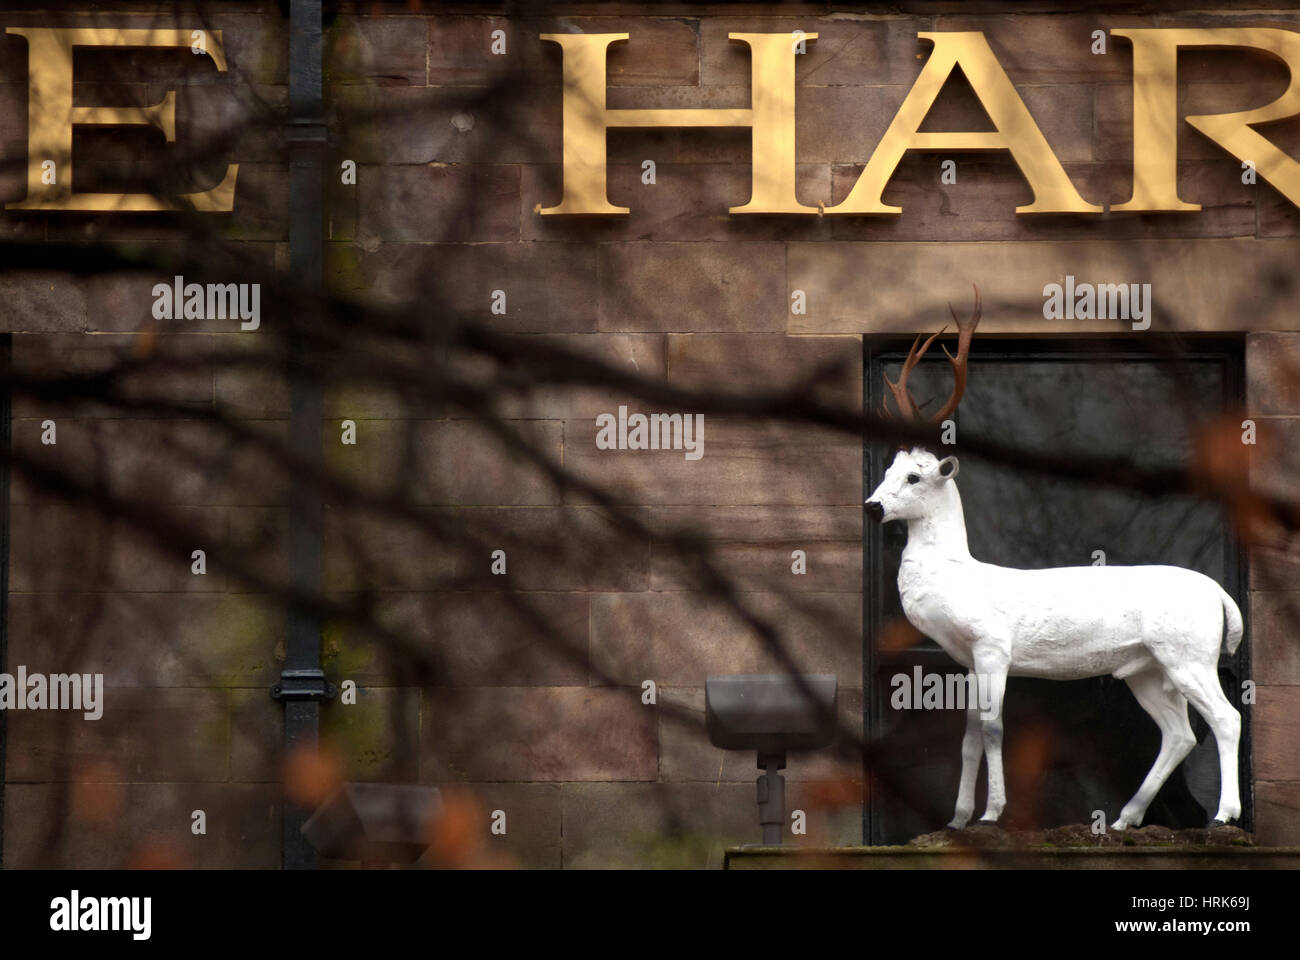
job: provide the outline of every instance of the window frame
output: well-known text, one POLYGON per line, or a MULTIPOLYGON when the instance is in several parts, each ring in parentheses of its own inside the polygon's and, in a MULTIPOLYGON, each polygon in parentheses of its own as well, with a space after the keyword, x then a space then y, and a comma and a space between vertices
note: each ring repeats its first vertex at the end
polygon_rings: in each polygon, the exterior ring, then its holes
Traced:
MULTIPOLYGON (((1027 360, 1094 362, 1209 360, 1222 363, 1224 372, 1223 410, 1245 409, 1245 336, 1169 334, 1148 332, 1137 335, 977 335, 971 362, 975 368, 983 361, 1027 360)), ((901 655, 881 655, 876 651, 883 626, 882 609, 886 590, 881 525, 864 521, 863 550, 863 733, 867 743, 877 743, 885 722, 884 703, 875 693, 879 670, 901 655)), ((1238 678, 1250 678, 1252 640, 1249 605, 1247 555, 1229 525, 1225 527, 1224 585, 1241 610, 1246 634, 1238 650, 1226 661, 1238 678)), ((883 375, 886 364, 903 362, 915 337, 892 334, 863 334, 863 409, 877 411, 885 390, 883 375)), ((1243 808, 1239 826, 1248 831, 1254 831, 1253 726, 1249 709, 1242 709, 1242 728, 1239 749, 1239 779, 1243 808)), ((863 502, 875 488, 894 454, 888 445, 863 436, 863 502)), ((863 844, 872 845, 883 829, 879 796, 869 764, 864 758, 863 775, 867 790, 862 815, 863 844)), ((936 670, 951 669, 953 662, 941 648, 914 647, 905 652, 909 662, 936 670)), ((1228 692, 1230 701, 1240 709, 1240 691, 1228 692)))

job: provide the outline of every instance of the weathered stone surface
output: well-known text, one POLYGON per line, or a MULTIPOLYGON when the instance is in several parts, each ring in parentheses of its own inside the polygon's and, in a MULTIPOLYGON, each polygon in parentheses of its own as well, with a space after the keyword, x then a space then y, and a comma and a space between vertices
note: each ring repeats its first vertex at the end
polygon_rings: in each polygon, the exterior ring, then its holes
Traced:
MULTIPOLYGON (((783 592, 838 592, 853 593, 862 590, 862 543, 801 541, 767 542, 758 543, 719 543, 710 548, 710 559, 716 571, 741 590, 783 592), (794 573, 796 562, 804 569, 804 573, 794 573), (793 556, 797 549, 805 555, 797 559, 793 556)), ((651 559, 651 590, 692 590, 701 587, 699 572, 693 561, 672 546, 653 544, 651 559)))
MULTIPOLYGON (((17 202, 25 196, 27 188, 27 113, 26 109, 27 89, 25 72, 21 67, 16 77, 12 75, 14 66, 18 65, 19 56, 9 57, 10 53, 17 54, 25 44, 19 37, 6 36, 0 43, 0 59, 4 60, 6 69, 0 72, 0 150, 9 161, 0 172, 0 201, 6 203, 17 202)), ((12 216, 5 216, 3 229, 6 236, 12 228, 12 216)))
POLYGON ((1158 25, 1156 18, 1142 15, 1109 16, 1095 13, 1050 15, 1020 14, 977 16, 960 13, 935 17, 935 29, 941 31, 979 31, 985 35, 995 56, 1014 84, 1060 84, 1123 83, 1130 80, 1132 67, 1131 49, 1127 39, 1109 35, 1114 28, 1150 28, 1158 25), (1094 36, 1096 30, 1106 31, 1105 54, 1093 54, 1094 36))
MULTIPOLYGON (((805 240, 830 239, 830 223, 817 217, 815 208, 810 216, 729 216, 727 211, 750 201, 752 173, 742 156, 728 163, 675 163, 659 161, 657 153, 647 150, 644 159, 655 159, 655 184, 643 183, 643 160, 608 165, 608 201, 631 210, 627 216, 592 219, 540 215, 537 210, 560 202, 562 195, 562 169, 557 165, 529 164, 523 168, 521 230, 524 240, 647 241, 733 241, 744 244, 752 241, 794 239, 805 240)), ((828 164, 798 164, 796 194, 800 201, 811 206, 829 201, 832 186, 828 164)))
POLYGON ((82 593, 12 594, 8 600, 10 662, 48 666, 52 672, 64 669, 103 674, 108 687, 201 687, 259 685, 269 687, 281 669, 276 647, 283 642, 286 615, 267 596, 164 593, 117 594, 82 593))
POLYGON ((269 589, 281 589, 291 582, 289 561, 288 524, 289 511, 287 507, 242 506, 228 508, 226 538, 223 544, 227 552, 209 564, 209 569, 228 575, 230 592, 259 592, 269 589))
POLYGON ((8 784, 5 793, 5 866, 12 869, 102 869, 153 868, 272 869, 280 867, 280 788, 276 785, 212 783, 70 783, 8 784), (192 833, 192 812, 200 809, 206 814, 206 834, 192 833))
POLYGON ((806 53, 796 55, 796 83, 802 87, 869 83, 910 85, 919 73, 921 58, 928 45, 917 40, 916 32, 931 29, 931 18, 896 18, 889 16, 837 14, 827 17, 808 16, 724 17, 703 17, 700 28, 701 85, 749 84, 751 73, 751 58, 748 45, 727 39, 730 32, 792 34, 799 29, 819 37, 806 42, 806 53))
POLYGON ((426 692, 422 714, 421 782, 452 780, 492 781, 650 780, 655 776, 657 757, 655 708, 641 704, 639 688, 597 689, 582 687, 455 688, 426 692))
POLYGON ((327 629, 322 650, 326 669, 361 683, 385 685, 409 676, 439 686, 578 686, 586 683, 590 599, 588 594, 571 592, 519 594, 504 602, 498 595, 481 592, 450 592, 442 593, 404 593, 385 598, 375 615, 380 623, 395 633, 401 644, 387 637, 366 637, 344 627, 327 629), (432 672, 418 674, 423 664, 432 672))
POLYGON ((706 392, 759 393, 800 390, 801 396, 808 396, 828 406, 859 411, 862 403, 862 343, 859 337, 799 337, 746 333, 742 334, 669 334, 667 339, 668 379, 673 385, 706 392))
MULTIPOLYGON (((244 187, 244 164, 284 162, 286 144, 279 120, 287 110, 287 89, 283 86, 211 83, 189 85, 177 90, 177 142, 191 155, 203 158, 195 173, 197 190, 218 183, 228 163, 237 162, 241 164, 237 182, 237 192, 244 187)), ((158 101, 165 93, 152 95, 146 106, 158 101)), ((164 160, 167 154, 160 152, 157 159, 164 160)))
POLYGON ((1300 741, 1294 736, 1294 719, 1300 710, 1300 685, 1266 685, 1261 683, 1256 688, 1256 703, 1251 709, 1253 732, 1254 773, 1259 780, 1300 781, 1300 741))
POLYGON ((205 337, 210 343, 207 349, 224 355, 237 357, 245 361, 216 364, 210 375, 211 401, 219 412, 233 418, 266 419, 287 419, 290 411, 290 389, 287 377, 272 353, 263 352, 266 342, 257 338, 230 334, 219 337, 205 337))
POLYGON ((947 317, 947 300, 967 296, 970 281, 980 285, 984 306, 981 333, 1127 332, 1130 323, 1098 320, 1043 320, 1043 285, 1063 281, 1067 274, 1092 282, 1151 282, 1155 299, 1185 331, 1289 329, 1300 328, 1300 319, 1278 299, 1260 303, 1257 293, 1282 263, 1284 241, 1202 240, 1193 245, 1178 240, 1100 241, 1089 244, 1044 242, 927 244, 923 243, 792 243, 788 245, 788 287, 808 292, 808 314, 789 316, 788 330, 799 333, 913 333, 933 328, 934 318, 947 317), (1239 308, 1242 302, 1256 303, 1259 309, 1245 317, 1239 308))
POLYGON ((288 80, 288 49, 287 20, 282 17, 271 17, 255 12, 242 13, 224 11, 213 14, 210 20, 212 27, 223 31, 223 40, 231 80, 237 83, 258 83, 286 85, 288 80))
MULTIPOLYGON (((914 152, 905 158, 883 195, 885 202, 901 208, 901 214, 875 217, 835 217, 832 223, 835 239, 893 241, 1114 240, 1160 237, 1216 237, 1253 236, 1256 231, 1256 188, 1244 186, 1232 167, 1207 161, 1192 161, 1179 166, 1184 197, 1202 199, 1204 208, 1191 219, 1116 211, 1095 215, 1018 215, 1016 209, 1033 201, 1032 190, 1009 155, 994 155, 992 159, 954 154, 956 183, 942 183, 939 157, 914 152)), ((1128 201, 1132 192, 1132 173, 1127 164, 1067 163, 1063 168, 1084 200, 1101 205, 1128 201)), ((835 165, 834 172, 835 203, 842 201, 860 177, 861 165, 835 165)))
MULTIPOLYGON (((269 685, 253 687, 241 687, 230 690, 230 780, 239 782, 274 783, 279 790, 286 773, 284 758, 283 707, 269 696, 269 685)), ((327 762, 337 762, 337 752, 331 752, 327 762)), ((278 652, 282 660, 283 648, 278 652)))
POLYGON ((427 25, 428 44, 427 71, 429 84, 482 84, 508 82, 520 77, 525 64, 520 53, 532 46, 531 39, 517 25, 504 18, 456 16, 431 19, 427 25), (505 32, 507 54, 493 55, 491 51, 493 32, 498 30, 505 32), (509 52, 513 41, 514 52, 509 52))
MULTIPOLYGON (((1280 90, 1285 82, 1285 68, 1281 62, 1263 52, 1231 48, 1198 47, 1179 53, 1179 78, 1191 84, 1231 84, 1254 83, 1271 91, 1280 90)), ((1196 19, 1196 26, 1237 28, 1258 27, 1295 31, 1300 28, 1300 18, 1292 11, 1270 11, 1263 13, 1226 11, 1220 14, 1209 13, 1196 19)), ((1254 101, 1229 109, 1244 109, 1267 101, 1274 94, 1263 94, 1254 101)))
MULTIPOLYGON (((236 318, 220 318, 159 320, 152 315, 155 303, 154 286, 159 283, 174 284, 175 273, 160 271, 125 270, 89 275, 86 280, 88 310, 87 327, 90 332, 125 332, 146 334, 150 337, 166 334, 245 334, 236 318)), ((276 244, 265 240, 252 241, 232 240, 222 247, 231 255, 201 275, 183 274, 185 283, 264 283, 259 293, 260 323, 259 333, 264 334, 276 322, 265 273, 275 261, 276 244)), ((113 220, 96 220, 76 239, 80 242, 139 239, 115 226, 113 220)), ((176 255, 176 248, 154 247, 155 237, 151 234, 144 238, 151 245, 138 251, 141 258, 155 257, 164 262, 176 255)))
MULTIPOLYGON (((528 869, 557 869, 563 866, 561 844, 561 785, 546 783, 456 783, 443 786, 444 803, 449 797, 459 811, 467 800, 477 817, 476 827, 481 828, 481 839, 467 838, 466 865, 480 864, 528 869), (491 833, 489 826, 497 810, 504 815, 505 833, 491 833)), ((439 866, 437 845, 425 857, 431 865, 439 866)))
POLYGON ((408 16, 341 16, 336 19, 327 32, 325 62, 325 70, 330 81, 341 84, 367 84, 386 87, 398 85, 423 85, 427 82, 428 30, 424 18, 408 16))
POLYGON ((706 540, 739 541, 748 539, 778 541, 805 539, 809 541, 850 541, 860 544, 862 539, 863 512, 860 505, 830 506, 745 505, 740 506, 699 505, 695 506, 658 506, 640 509, 636 513, 651 530, 656 539, 690 535, 706 540))
POLYGON ((337 251, 329 267, 340 293, 384 305, 418 309, 427 317, 426 303, 451 315, 464 315, 506 332, 559 334, 595 331, 597 314, 597 252, 590 245, 559 243, 419 244, 385 243, 371 253, 355 248, 337 251), (504 315, 492 314, 493 292, 501 289, 506 295, 504 315))
MULTIPOLYGON (((1284 82, 1282 78, 1271 73, 1267 58, 1246 56, 1247 61, 1252 63, 1253 76, 1239 76, 1235 82, 1206 76, 1200 83, 1183 69, 1188 56, 1211 57, 1212 53, 1203 51, 1197 55, 1189 51, 1180 55, 1179 112, 1183 117, 1236 112, 1253 108, 1271 101, 1284 82)), ((1097 147, 1099 157, 1131 162, 1133 129, 1132 88, 1130 84, 1104 84, 1096 87, 1097 147)), ((1183 161, 1195 159, 1210 160, 1227 165, 1240 175, 1242 163, 1215 142, 1183 122, 1178 128, 1178 158, 1183 161)), ((1267 127, 1267 138, 1285 151, 1292 152, 1300 139, 1300 121, 1289 119, 1267 127)), ((1183 197, 1192 202, 1197 202, 1191 197, 1183 197)))
MULTIPOLYGON (((8 712, 8 781, 13 782, 84 780, 98 782, 129 781, 224 781, 229 777, 230 707, 226 690, 118 688, 104 690, 102 718, 90 721, 79 711, 26 710, 8 712)), ((77 666, 35 663, 27 665, 30 672, 55 673, 76 670, 77 666)))
MULTIPOLYGON (((573 28, 583 32, 628 32, 630 39, 611 44, 606 65, 609 86, 665 86, 696 85, 700 80, 699 25, 697 21, 682 19, 652 19, 625 17, 602 18, 570 18, 549 25, 549 32, 567 32, 573 28)), ((557 49, 557 44, 547 43, 541 46, 557 49)))
POLYGON ((1271 185, 1261 179, 1256 188, 1258 201, 1259 237, 1273 237, 1282 236, 1293 237, 1300 233, 1300 218, 1297 214, 1297 207, 1292 201, 1286 198, 1271 185))
MULTIPOLYGON (((233 241, 256 242, 287 242, 289 222, 289 177, 287 167, 281 164, 243 163, 239 168, 235 204, 228 220, 224 225, 223 235, 233 241)), ((219 183, 220 170, 206 183, 196 184, 196 190, 219 183)), ((232 324, 225 329, 238 329, 237 324, 232 324)))
POLYGON ((783 329, 790 302, 781 282, 786 250, 781 244, 755 242, 736 247, 717 243, 617 243, 602 245, 599 250, 600 303, 599 327, 602 331, 689 332, 775 332, 783 329))
MULTIPOLYGON (((864 82, 860 85, 800 87, 796 94, 796 156, 801 162, 865 163, 875 151, 895 112, 906 96, 907 88, 900 86, 869 85, 864 82)), ((825 202, 829 206, 834 198, 823 195, 815 197, 800 197, 806 203, 825 202)))
POLYGON ((1300 846, 1300 781, 1278 782, 1260 780, 1255 785, 1255 801, 1256 835, 1260 843, 1267 846, 1300 846))
POLYGON ((1273 496, 1286 500, 1292 495, 1297 471, 1300 467, 1300 420, 1287 417, 1268 418, 1254 417, 1256 425, 1256 444, 1246 447, 1249 457, 1249 475, 1252 488, 1267 496, 1273 496))
POLYGON ((1292 544, 1256 546, 1249 551, 1249 582, 1251 590, 1274 591, 1286 591, 1300 581, 1300 548, 1292 544))
POLYGON ((358 176, 360 229, 393 241, 503 241, 519 239, 519 169, 509 165, 464 167, 459 165, 429 164, 425 165, 387 165, 358 176))
POLYGON ((1295 642, 1295 628, 1300 612, 1300 593, 1290 591, 1254 590, 1250 592, 1250 610, 1252 679, 1258 684, 1275 685, 1300 685, 1300 645, 1295 642))
POLYGON ((1256 332, 1246 335, 1246 383, 1248 412, 1257 415, 1279 415, 1284 416, 1300 414, 1300 334, 1256 332))
MULTIPOLYGON (((800 88, 796 117, 797 133, 797 156, 800 160, 867 163, 907 95, 907 87, 865 85, 800 88)), ((1019 89, 1018 93, 1055 155, 1062 162, 1090 161, 1094 158, 1093 95, 1090 87, 1032 86, 1019 89)), ((988 119, 974 92, 966 85, 949 84, 925 119, 924 131, 990 130, 988 119)), ((936 168, 939 159, 950 157, 963 158, 961 154, 939 151, 924 154, 936 168)))
MULTIPOLYGON (((408 687, 366 686, 358 683, 355 704, 345 704, 337 698, 322 709, 321 740, 334 749, 341 759, 341 775, 346 781, 414 782, 418 779, 420 690, 408 687)), ((339 677, 339 681, 355 678, 339 677)))
MULTIPOLYGON (((166 504, 286 503, 286 473, 266 452, 256 448, 249 438, 197 421, 167 420, 78 420, 62 418, 55 421, 58 443, 43 444, 44 421, 20 420, 14 424, 14 449, 25 460, 52 472, 60 472, 88 489, 102 483, 107 492, 127 500, 166 504)), ((42 502, 77 499, 76 493, 42 489, 36 479, 15 484, 13 503, 42 502)), ((275 437, 284 424, 258 425, 254 435, 275 437)))
MULTIPOLYGON (((697 460, 686 460, 684 449, 638 450, 597 449, 595 441, 598 431, 596 421, 566 421, 565 465, 580 477, 604 489, 620 503, 656 505, 683 504, 848 504, 861 502, 861 441, 857 436, 822 428, 710 417, 704 414, 703 455, 697 460)), ((566 501, 590 501, 581 490, 565 493, 566 501)), ((645 406, 629 407, 629 412, 651 413, 645 406)))
POLYGON ((399 519, 351 516, 348 512, 328 508, 324 511, 322 525, 322 584, 327 593, 382 589, 445 589, 455 574, 456 558, 453 551, 426 525, 417 525, 399 519))
MULTIPOLYGON (((524 375, 515 367, 514 389, 498 391, 497 408, 503 417, 539 419, 593 418, 604 412, 616 411, 618 406, 636 402, 634 392, 616 385, 622 377, 636 378, 657 385, 664 377, 667 365, 664 335, 658 334, 574 334, 570 335, 520 337, 516 342, 518 351, 527 354, 528 369, 536 374, 524 375), (577 371, 574 364, 586 361, 602 365, 616 383, 587 386, 572 381, 579 373, 604 376, 593 371, 577 371), (545 346, 570 355, 544 361, 540 352, 545 346)), ((480 372, 484 385, 500 383, 502 367, 493 361, 467 357, 459 367, 463 376, 475 383, 480 372)))
POLYGON ((567 17, 560 19, 508 19, 496 17, 449 16, 429 19, 429 84, 513 84, 521 82, 559 86, 562 74, 560 46, 539 39, 541 33, 631 33, 630 40, 610 45, 606 64, 610 86, 649 86, 695 84, 699 75, 695 25, 692 21, 621 16, 567 17), (492 54, 493 34, 498 29, 505 33, 505 54, 492 54))
MULTIPOLYGON (((556 485, 523 456, 506 448, 483 424, 468 420, 409 421, 395 420, 357 420, 355 445, 338 443, 339 424, 326 426, 326 462, 342 480, 369 494, 380 495, 401 491, 407 502, 507 506, 557 504, 561 501, 556 485)), ((505 426, 547 459, 559 463, 562 453, 562 425, 560 421, 514 421, 505 426)))
MULTIPOLYGON (((190 549, 176 550, 158 543, 148 532, 128 526, 125 522, 108 520, 89 508, 55 504, 41 505, 14 504, 10 514, 10 592, 15 593, 118 590, 137 591, 218 592, 225 589, 225 576, 211 568, 205 577, 191 573, 190 549)), ((226 529, 227 516, 221 509, 177 506, 158 519, 194 535, 196 544, 218 541, 226 529)))
MULTIPOLYGON (((780 672, 783 663, 743 621, 739 612, 701 593, 674 592, 606 593, 592 597, 591 653, 593 668, 621 684, 639 684, 648 678, 667 686, 700 686, 708 675, 780 672)), ((743 593, 737 598, 744 609, 776 630, 780 642, 802 672, 835 673, 846 685, 861 674, 861 594, 837 593, 802 595, 796 598, 771 594, 743 593)))
MULTIPOLYGON (((198 364, 182 368, 172 360, 189 364, 211 347, 205 339, 178 335, 162 335, 150 338, 135 334, 86 336, 72 333, 29 333, 13 335, 11 360, 15 379, 54 384, 115 370, 119 371, 114 388, 125 398, 131 417, 176 417, 176 407, 211 410, 213 394, 213 371, 198 364), (157 363, 129 373, 122 368, 138 361, 147 341, 148 355, 157 363)), ((36 396, 24 390, 12 396, 11 416, 16 419, 121 417, 125 409, 121 403, 101 403, 68 396, 36 396)))
POLYGON ((4 329, 9 332, 83 332, 87 327, 87 299, 83 281, 72 274, 48 271, 17 273, 8 271, 0 275, 0 302, 7 304, 4 313, 4 329))
POLYGON ((557 507, 459 507, 449 520, 465 539, 460 543, 449 543, 438 528, 395 519, 382 522, 345 516, 334 510, 327 511, 324 536, 324 579, 327 590, 393 589, 555 590, 644 590, 648 584, 649 542, 619 529, 597 509, 574 506, 557 507), (491 552, 498 549, 506 552, 507 574, 493 576, 491 552))
MULTIPOLYGON (((490 87, 384 87, 359 86, 342 88, 330 105, 342 138, 342 156, 363 164, 480 163, 485 164, 558 162, 561 155, 561 101, 558 87, 529 87, 503 96, 490 87)), ((384 176, 384 169, 359 169, 358 181, 384 176)))

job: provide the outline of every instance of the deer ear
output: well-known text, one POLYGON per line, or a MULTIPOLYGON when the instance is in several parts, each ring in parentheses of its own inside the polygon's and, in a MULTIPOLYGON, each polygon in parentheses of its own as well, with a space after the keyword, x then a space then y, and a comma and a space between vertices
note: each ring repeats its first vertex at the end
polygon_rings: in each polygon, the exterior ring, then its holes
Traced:
POLYGON ((954 479, 958 473, 959 465, 958 459, 954 456, 949 456, 938 463, 938 472, 940 476, 946 479, 954 479))

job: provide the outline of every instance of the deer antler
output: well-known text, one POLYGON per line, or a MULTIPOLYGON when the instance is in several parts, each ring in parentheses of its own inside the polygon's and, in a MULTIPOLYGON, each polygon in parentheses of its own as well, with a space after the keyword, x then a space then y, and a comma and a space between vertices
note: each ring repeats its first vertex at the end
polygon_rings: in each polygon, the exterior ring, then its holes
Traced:
POLYGON ((887 376, 883 378, 893 395, 901 417, 905 420, 917 421, 921 419, 919 410, 908 389, 907 383, 910 373, 929 348, 934 340, 946 330, 946 326, 922 342, 923 334, 918 334, 904 363, 897 382, 891 382, 887 376))
MULTIPOLYGON (((965 391, 967 380, 967 358, 972 337, 981 317, 981 301, 978 286, 974 286, 975 300, 971 316, 965 320, 959 319, 949 303, 949 308, 959 332, 958 351, 955 358, 944 346, 944 351, 953 369, 954 385, 951 395, 939 412, 929 418, 929 422, 938 423, 948 418, 957 408, 965 391)), ((902 419, 917 422, 922 420, 919 409, 908 390, 907 381, 910 374, 935 340, 947 330, 946 324, 941 330, 933 334, 922 342, 923 334, 919 334, 910 349, 896 384, 885 377, 885 382, 892 393, 902 419)))
POLYGON ((975 296, 974 305, 970 317, 964 321, 958 318, 950 303, 949 308, 959 331, 958 351, 955 359, 945 346, 943 349, 953 369, 954 387, 949 399, 937 414, 931 418, 931 422, 942 422, 955 412, 965 392, 968 370, 967 364, 969 348, 973 334, 981 318, 981 300, 978 285, 973 285, 975 296))

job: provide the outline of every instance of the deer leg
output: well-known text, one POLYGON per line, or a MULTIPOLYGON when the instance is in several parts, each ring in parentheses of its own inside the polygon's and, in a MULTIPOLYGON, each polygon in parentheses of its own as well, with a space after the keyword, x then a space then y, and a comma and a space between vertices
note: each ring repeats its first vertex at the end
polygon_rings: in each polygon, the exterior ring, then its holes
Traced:
MULTIPOLYGON (((971 703, 966 712, 966 728, 963 738, 961 752, 962 764, 959 791, 953 819, 949 822, 948 827, 955 829, 965 828, 973 813, 975 798, 975 787, 983 751, 979 704, 971 703)), ((968 692, 974 692, 978 690, 976 683, 968 683, 967 688, 968 692)))
POLYGON ((1141 824, 1148 807, 1170 774, 1194 747, 1196 742, 1187 715, 1187 699, 1168 682, 1162 670, 1152 669, 1127 677, 1126 681, 1138 702, 1157 724, 1161 732, 1161 746, 1152 767, 1135 795, 1124 807, 1111 829, 1120 830, 1141 824))
POLYGON ((985 650, 976 649, 974 659, 979 697, 988 701, 981 704, 980 721, 981 732, 988 773, 988 794, 986 810, 980 820, 987 823, 995 823, 1001 815, 1006 801, 1002 759, 1002 740, 1003 736, 1002 717, 1009 658, 1001 649, 985 650))
POLYGON ((1171 680, 1205 719, 1214 733, 1220 758, 1220 804, 1214 820, 1224 823, 1238 819, 1241 813, 1241 804, 1237 777, 1239 740, 1241 723, 1239 714, 1224 695, 1215 668, 1201 663, 1167 669, 1171 680))

